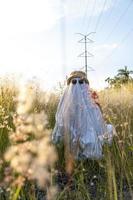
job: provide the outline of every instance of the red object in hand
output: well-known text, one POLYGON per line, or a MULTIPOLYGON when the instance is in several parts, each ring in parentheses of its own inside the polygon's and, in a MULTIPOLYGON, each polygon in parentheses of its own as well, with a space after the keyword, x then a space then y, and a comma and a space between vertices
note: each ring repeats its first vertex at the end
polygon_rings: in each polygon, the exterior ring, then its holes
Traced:
POLYGON ((99 98, 98 97, 98 96, 96 92, 94 91, 92 91, 91 95, 94 100, 99 98))
POLYGON ((102 113, 102 109, 101 106, 99 102, 99 98, 97 93, 95 91, 91 91, 91 96, 93 99, 96 105, 98 105, 98 106, 100 109, 102 113))

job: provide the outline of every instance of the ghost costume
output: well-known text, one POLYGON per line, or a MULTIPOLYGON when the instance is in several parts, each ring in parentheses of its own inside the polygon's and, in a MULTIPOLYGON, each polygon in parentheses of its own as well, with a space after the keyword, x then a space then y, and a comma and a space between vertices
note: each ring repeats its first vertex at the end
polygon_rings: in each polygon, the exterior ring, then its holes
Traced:
POLYGON ((108 132, 108 125, 104 122, 102 114, 100 109, 98 105, 94 101, 91 96, 90 88, 88 83, 79 84, 80 78, 75 78, 78 82, 75 84, 70 83, 66 88, 61 98, 57 109, 56 118, 56 123, 52 134, 52 138, 54 143, 58 143, 65 140, 65 139, 69 140, 70 149, 74 154, 75 158, 79 159, 82 158, 89 158, 98 159, 102 158, 102 147, 104 143, 104 135, 109 136, 111 142, 113 132, 113 128, 111 124, 108 132))

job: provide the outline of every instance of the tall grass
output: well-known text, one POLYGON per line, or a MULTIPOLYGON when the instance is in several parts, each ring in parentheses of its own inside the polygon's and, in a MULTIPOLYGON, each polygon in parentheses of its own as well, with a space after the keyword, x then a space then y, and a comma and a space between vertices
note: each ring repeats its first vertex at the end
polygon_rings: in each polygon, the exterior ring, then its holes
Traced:
MULTIPOLYGON (((1 119, 3 119, 3 124, 1 125, 3 137, 2 136, 0 141, 2 145, 1 156, 1 161, 0 172, 1 178, 0 182, 1 188, 0 199, 10 199, 15 200, 21 198, 25 199, 30 198, 35 199, 35 186, 36 184, 41 188, 45 189, 45 194, 47 190, 47 198, 50 200, 55 193, 56 188, 52 186, 52 169, 55 161, 57 157, 56 154, 55 149, 51 142, 51 137, 50 132, 47 127, 47 117, 44 110, 42 110, 41 101, 37 99, 36 87, 34 85, 28 84, 24 87, 18 88, 18 95, 14 94, 14 87, 9 90, 10 86, 6 84, 6 89, 4 85, 2 88, 2 93, 1 97, 2 101, 1 110, 1 119), (12 127, 9 127, 7 119, 10 117, 6 113, 7 105, 13 105, 15 109, 10 111, 8 106, 8 113, 12 117, 9 121, 9 124, 12 124, 12 127), (7 98, 4 103, 3 99, 5 98, 5 94, 12 98, 7 98), (25 189, 28 185, 29 190, 25 194, 25 189), (37 102, 41 102, 39 108, 38 107, 37 102), (32 196, 30 193, 32 187, 34 190, 32 188, 32 196), (6 127, 8 131, 4 131, 6 127), (4 190, 6 190, 6 198, 4 190), (6 139, 4 138, 6 133, 6 139), (8 100, 10 102, 5 102, 8 100)), ((42 99, 45 100, 45 95, 42 99)))
POLYGON ((107 176, 107 183, 110 199, 118 199, 118 195, 120 199, 124 199, 124 192, 126 193, 124 188, 127 187, 131 197, 129 198, 133 198, 132 188, 133 184, 133 157, 132 159, 133 153, 133 99, 133 84, 127 84, 129 85, 124 85, 120 88, 115 88, 107 89, 102 92, 101 91, 100 97, 104 114, 105 118, 107 122, 112 123, 116 127, 117 135, 114 139, 113 143, 111 147, 106 147, 105 150, 105 156, 107 176))
POLYGON ((9 142, 8 135, 10 131, 14 128, 13 124, 13 120, 12 115, 15 110, 15 102, 14 100, 16 96, 18 91, 14 81, 12 79, 4 78, 6 79, 1 79, 0 84, 0 156, 2 156, 6 148, 9 144, 9 142))
MULTIPOLYGON (((55 174, 53 179, 51 175, 51 183, 56 183, 58 186, 58 193, 55 199, 60 200, 98 200, 131 200, 133 196, 132 192, 133 188, 133 120, 133 84, 124 85, 120 88, 109 88, 104 90, 99 93, 100 100, 105 120, 115 126, 117 134, 114 138, 111 145, 105 144, 103 150, 104 157, 100 160, 93 160, 89 159, 80 161, 75 161, 73 172, 69 178, 68 175, 65 171, 65 162, 64 149, 63 145, 57 146, 58 156, 59 160, 57 161, 56 166, 51 172, 51 174, 55 174)), ((37 200, 37 196, 35 194, 35 182, 27 180, 22 188, 17 187, 17 189, 10 188, 8 184, 9 180, 12 181, 12 176, 15 172, 9 166, 9 164, 3 160, 4 154, 8 147, 12 144, 9 138, 11 132, 16 130, 15 126, 13 122, 13 117, 16 109, 16 97, 18 93, 18 89, 14 83, 14 81, 6 79, 7 80, 1 82, 0 91, 0 167, 0 200, 9 199, 9 193, 12 199, 30 199, 37 200)), ((53 129, 55 122, 55 115, 59 99, 59 93, 47 94, 38 87, 35 87, 36 99, 34 102, 34 106, 33 113, 38 113, 43 109, 47 115, 47 119, 48 123, 46 128, 53 129)))
POLYGON ((75 187, 75 189, 70 189, 70 187, 65 187, 63 192, 59 195, 58 199, 62 200, 65 199, 92 199, 119 200, 129 200, 133 199, 133 137, 133 87, 132 83, 127 85, 124 85, 120 88, 109 88, 104 90, 99 93, 100 100, 104 118, 107 123, 113 124, 116 129, 117 135, 115 136, 111 145, 105 144, 103 150, 104 158, 98 161, 94 160, 77 161, 76 163, 72 177, 73 183, 72 183, 75 187), (77 191, 77 193, 74 192, 77 191))

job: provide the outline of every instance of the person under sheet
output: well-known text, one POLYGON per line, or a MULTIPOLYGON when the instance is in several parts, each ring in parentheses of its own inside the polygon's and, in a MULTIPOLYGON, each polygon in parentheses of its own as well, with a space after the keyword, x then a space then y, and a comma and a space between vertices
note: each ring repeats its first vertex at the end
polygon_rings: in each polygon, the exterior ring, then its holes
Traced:
POLYGON ((59 102, 56 114, 56 121, 52 136, 54 143, 57 143, 62 141, 69 145, 70 150, 76 159, 87 158, 99 159, 103 157, 102 151, 102 147, 106 139, 110 143, 112 139, 114 133, 114 129, 112 125, 107 125, 104 120, 102 114, 101 110, 97 103, 96 104, 92 96, 91 91, 89 86, 89 82, 87 78, 85 73, 81 71, 75 71, 70 74, 70 76, 67 80, 67 86, 59 102))

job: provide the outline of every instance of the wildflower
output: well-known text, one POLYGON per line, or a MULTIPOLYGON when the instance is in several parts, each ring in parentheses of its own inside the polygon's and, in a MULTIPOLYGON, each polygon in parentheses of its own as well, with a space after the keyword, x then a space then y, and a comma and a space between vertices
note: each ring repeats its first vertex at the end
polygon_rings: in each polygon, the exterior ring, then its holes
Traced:
POLYGON ((124 123, 124 127, 126 127, 130 124, 127 122, 126 122, 124 123))
POLYGON ((25 181, 25 178, 22 176, 18 176, 15 180, 12 185, 15 186, 23 186, 25 181))
POLYGON ((1 158, 0 160, 0 165, 4 164, 3 163, 3 160, 1 158))
POLYGON ((35 96, 35 92, 30 86, 30 85, 26 87, 22 87, 18 97, 18 100, 17 113, 21 115, 22 114, 28 113, 32 107, 33 102, 34 104, 35 96))
POLYGON ((92 186, 94 186, 94 183, 92 182, 89 184, 92 186))
POLYGON ((48 200, 53 200, 51 199, 55 198, 55 196, 57 192, 57 188, 55 187, 51 187, 48 191, 47 198, 48 196, 48 200))
MULTIPOLYGON (((31 180, 37 180, 39 187, 48 187, 50 181, 51 173, 50 168, 52 168, 57 158, 54 147, 52 146, 50 138, 50 131, 46 129, 47 123, 47 117, 44 112, 36 113, 32 112, 36 96, 35 97, 35 92, 32 87, 28 86, 27 88, 23 88, 20 92, 17 102, 17 112, 13 118, 15 126, 15 132, 10 133, 10 138, 12 145, 5 154, 5 160, 9 162, 11 167, 18 175, 15 180, 13 184, 19 185, 23 185, 26 179, 31 180)), ((51 196, 51 192, 50 191, 49 196, 51 196)), ((49 190, 53 191, 53 189, 49 190)))

